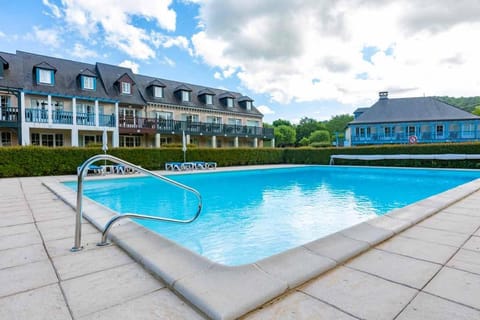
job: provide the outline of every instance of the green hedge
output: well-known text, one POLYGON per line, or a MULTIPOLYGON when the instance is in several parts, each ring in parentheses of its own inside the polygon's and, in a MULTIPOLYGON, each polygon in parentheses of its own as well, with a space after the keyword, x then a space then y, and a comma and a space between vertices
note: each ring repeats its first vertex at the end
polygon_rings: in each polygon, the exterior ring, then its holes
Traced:
MULTIPOLYGON (((342 148, 288 148, 284 149, 260 148, 221 148, 217 149, 207 148, 188 148, 186 155, 186 161, 215 161, 220 166, 275 164, 328 164, 332 154, 441 154, 449 153, 468 154, 480 154, 480 143, 448 144, 437 144, 397 145, 342 148)), ((102 153, 101 148, 75 148, 71 147, 59 148, 33 147, 1 147, 0 152, 0 177, 33 176, 75 174, 78 166, 92 156, 102 153)), ((151 170, 163 169, 166 161, 183 161, 183 154, 181 147, 156 149, 148 148, 109 148, 108 153, 151 170)), ((355 165, 400 166, 470 168, 480 168, 480 162, 476 160, 454 160, 450 161, 436 160, 379 160, 375 161, 343 160, 337 159, 334 164, 355 165)))

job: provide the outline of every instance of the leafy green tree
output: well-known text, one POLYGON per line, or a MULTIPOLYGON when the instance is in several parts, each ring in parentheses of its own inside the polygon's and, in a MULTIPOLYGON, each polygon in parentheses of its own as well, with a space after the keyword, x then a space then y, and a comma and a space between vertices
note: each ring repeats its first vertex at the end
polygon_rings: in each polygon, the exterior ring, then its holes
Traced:
POLYGON ((343 135, 348 123, 352 121, 353 121, 354 117, 351 115, 347 114, 344 114, 340 115, 332 116, 330 120, 326 122, 326 127, 329 132, 330 132, 330 135, 333 139, 335 136, 335 131, 336 133, 337 131, 338 135, 343 135))
POLYGON ((274 133, 276 145, 279 147, 283 147, 290 146, 294 145, 294 144, 296 140, 296 134, 295 129, 291 126, 285 125, 281 125, 274 128, 274 133))
POLYGON ((281 119, 277 119, 279 120, 272 121, 274 122, 272 123, 274 127, 278 127, 282 125, 284 125, 288 126, 293 127, 293 126, 290 121, 281 119))
POLYGON ((317 130, 313 132, 312 132, 308 139, 309 139, 310 143, 320 142, 325 143, 330 143, 330 133, 326 130, 317 130))
POLYGON ((472 114, 479 116, 480 116, 480 106, 476 106, 473 111, 472 114))
POLYGON ((297 143, 301 146, 308 146, 310 143, 309 139, 306 137, 304 137, 297 143))
POLYGON ((308 138, 313 131, 319 130, 326 129, 323 123, 319 122, 316 120, 311 118, 305 117, 300 120, 299 124, 295 127, 296 131, 297 142, 300 144, 300 141, 304 138, 308 138))

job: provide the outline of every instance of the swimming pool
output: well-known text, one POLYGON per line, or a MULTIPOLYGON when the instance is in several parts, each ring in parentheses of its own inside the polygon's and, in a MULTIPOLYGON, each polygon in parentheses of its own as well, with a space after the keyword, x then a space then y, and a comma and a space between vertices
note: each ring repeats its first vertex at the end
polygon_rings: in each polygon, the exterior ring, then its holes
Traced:
MULTIPOLYGON (((175 175, 170 178, 196 188, 203 194, 204 206, 200 219, 189 225, 182 225, 149 221, 138 222, 168 238, 214 261, 229 265, 237 265, 250 263, 311 241, 435 194, 480 177, 476 171, 371 168, 310 166, 308 167, 196 174, 175 175)), ((125 179, 86 181, 84 191, 88 197, 119 212, 134 212, 180 218, 186 218, 195 212, 196 201, 190 195, 152 178, 140 177, 125 179)), ((72 188, 76 183, 68 183, 72 188)))

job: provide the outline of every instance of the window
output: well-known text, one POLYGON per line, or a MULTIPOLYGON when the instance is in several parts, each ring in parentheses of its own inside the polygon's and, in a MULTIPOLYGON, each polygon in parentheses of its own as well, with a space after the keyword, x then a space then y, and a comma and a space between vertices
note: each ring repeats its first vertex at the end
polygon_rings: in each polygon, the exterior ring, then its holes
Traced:
POLYGON ((52 147, 63 146, 64 144, 64 139, 63 134, 48 134, 32 133, 31 136, 31 143, 32 145, 41 146, 52 147))
POLYGON ((4 146, 11 146, 11 133, 9 132, 1 132, 1 145, 4 146))
POLYGON ((206 94, 205 97, 205 104, 209 105, 213 105, 213 96, 209 94, 206 94))
POLYGON ((157 119, 172 120, 173 118, 173 113, 171 112, 157 111, 156 114, 157 119))
POLYGON ((190 92, 188 91, 182 90, 181 93, 181 98, 183 102, 187 102, 190 101, 190 92))
POLYGON ((249 120, 247 120, 247 126, 255 127, 259 127, 259 121, 249 120))
POLYGON ((222 117, 211 116, 207 116, 207 123, 221 124, 222 122, 222 117))
POLYGON ((37 71, 37 83, 44 84, 48 84, 53 85, 54 83, 54 75, 53 70, 47 70, 38 68, 37 71))
POLYGON ((0 97, 0 107, 2 108, 6 108, 10 107, 10 96, 6 96, 2 95, 0 97))
POLYGON ((84 146, 88 146, 90 144, 98 144, 102 143, 102 136, 90 135, 84 135, 83 138, 84 146))
POLYGON ((408 126, 407 128, 407 132, 408 136, 414 136, 416 134, 416 130, 415 126, 408 126))
POLYGON ((246 110, 251 110, 252 106, 252 102, 251 101, 247 101, 245 102, 246 110))
POLYGON ((163 98, 163 87, 154 86, 154 97, 157 98, 163 98))
POLYGON ((442 125, 437 125, 436 128, 436 136, 439 137, 443 137, 444 135, 444 126, 442 125))
POLYGON ((141 145, 141 140, 140 136, 120 136, 120 147, 140 147, 141 145))
POLYGON ((121 82, 121 93, 124 94, 131 94, 131 84, 127 82, 121 82))
POLYGON ((242 125, 241 119, 229 118, 228 120, 228 124, 232 125, 236 125, 238 126, 242 125))
POLYGON ((199 115, 195 114, 182 114, 181 116, 183 121, 192 122, 199 122, 199 115))
POLYGON ((93 77, 86 76, 82 76, 82 87, 83 89, 94 90, 96 89, 96 79, 93 77))
POLYGON ((473 138, 475 134, 475 125, 472 123, 466 123, 462 125, 462 137, 465 138, 473 138))
POLYGON ((234 107, 233 106, 233 98, 226 98, 226 106, 230 108, 234 107))

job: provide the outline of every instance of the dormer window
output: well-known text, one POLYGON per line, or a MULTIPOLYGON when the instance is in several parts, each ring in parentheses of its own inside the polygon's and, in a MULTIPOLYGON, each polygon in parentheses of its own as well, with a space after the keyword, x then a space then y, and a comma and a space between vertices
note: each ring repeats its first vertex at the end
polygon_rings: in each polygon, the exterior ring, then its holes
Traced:
POLYGON ((222 105, 228 108, 233 108, 234 106, 234 100, 235 96, 232 93, 226 92, 219 95, 219 100, 222 105))
POLYGON ((37 83, 40 84, 44 84, 53 85, 54 83, 54 74, 53 70, 49 70, 37 68, 37 83))
POLYGON ((82 89, 91 90, 96 90, 96 78, 94 77, 86 76, 82 76, 81 79, 82 85, 82 89))
POLYGON ((187 91, 182 90, 181 93, 181 98, 182 102, 189 102, 190 100, 190 93, 191 92, 187 91))
POLYGON ((243 97, 238 98, 238 102, 239 106, 246 109, 246 110, 250 110, 252 109, 253 101, 250 97, 246 96, 241 96, 243 97))
POLYGON ((163 87, 155 86, 153 88, 154 97, 157 98, 163 98, 164 96, 164 91, 163 93, 164 88, 163 87))
POLYGON ((205 104, 209 105, 213 105, 213 96, 208 94, 206 95, 205 96, 205 104))
POLYGON ((0 79, 3 78, 4 74, 4 70, 7 70, 9 67, 9 63, 4 59, 0 56, 0 79))
POLYGON ((127 82, 121 82, 121 93, 124 94, 131 94, 131 84, 127 82))
POLYGON ((228 96, 225 100, 227 108, 228 107, 229 108, 233 108, 233 98, 229 97, 228 96))
POLYGON ((245 102, 246 110, 251 110, 252 106, 252 102, 251 101, 247 101, 245 102))

